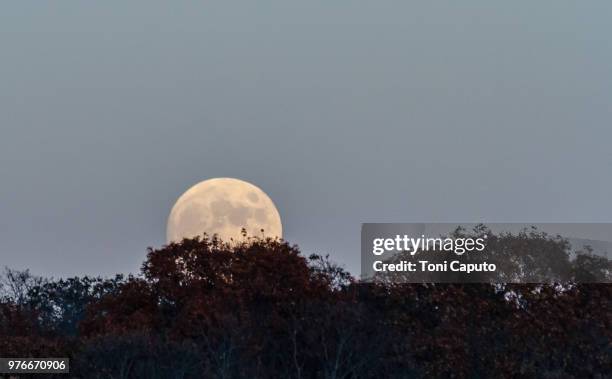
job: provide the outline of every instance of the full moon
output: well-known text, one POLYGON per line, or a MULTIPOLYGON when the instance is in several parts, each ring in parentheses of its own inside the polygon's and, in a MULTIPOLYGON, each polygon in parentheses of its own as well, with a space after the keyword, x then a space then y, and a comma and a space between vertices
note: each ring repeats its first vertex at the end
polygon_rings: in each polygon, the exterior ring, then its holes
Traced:
POLYGON ((243 241, 242 228, 246 229, 248 236, 282 238, 282 226, 279 213, 271 199, 259 188, 252 184, 241 180, 230 178, 215 178, 200 182, 189 189, 179 197, 172 209, 167 222, 166 238, 168 243, 180 241, 184 238, 192 238, 196 236, 201 236, 205 233, 210 236, 215 234, 227 243, 231 239, 243 241))

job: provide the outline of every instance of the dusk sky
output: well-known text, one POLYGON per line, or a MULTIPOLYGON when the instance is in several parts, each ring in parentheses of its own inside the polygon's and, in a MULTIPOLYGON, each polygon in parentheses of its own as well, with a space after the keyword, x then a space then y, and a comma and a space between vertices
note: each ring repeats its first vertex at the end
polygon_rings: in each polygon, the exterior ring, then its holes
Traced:
POLYGON ((361 222, 612 222, 612 3, 604 1, 436 2, 340 2, 318 1, 216 2, 119 1, 89 2, 16 1, 3 4, 0 18, 0 265, 48 276, 138 272, 148 246, 161 247, 165 242, 167 218, 176 199, 196 182, 213 177, 235 177, 255 184, 269 195, 280 211, 285 239, 307 252, 327 253, 354 273, 359 269, 361 222))

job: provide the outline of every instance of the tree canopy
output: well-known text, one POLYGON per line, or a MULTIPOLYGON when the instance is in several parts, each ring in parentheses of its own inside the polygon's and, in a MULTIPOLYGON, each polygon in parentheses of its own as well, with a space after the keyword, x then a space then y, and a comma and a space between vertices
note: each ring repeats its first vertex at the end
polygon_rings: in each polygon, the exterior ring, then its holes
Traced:
MULTIPOLYGON (((193 238, 148 251, 140 275, 106 279, 85 277, 56 280, 35 277, 28 272, 7 271, 4 276, 0 306, 0 350, 3 356, 23 357, 69 356, 74 377, 254 378, 258 377, 316 378, 421 377, 560 377, 607 376, 611 371, 612 312, 610 306, 612 287, 608 284, 521 285, 361 283, 324 255, 303 255, 298 247, 280 240, 256 239, 231 245, 214 238, 193 238)), ((542 245, 541 236, 525 234, 509 242, 534 247, 542 245)), ((595 260, 587 255, 569 268, 578 272, 590 272, 595 260)))

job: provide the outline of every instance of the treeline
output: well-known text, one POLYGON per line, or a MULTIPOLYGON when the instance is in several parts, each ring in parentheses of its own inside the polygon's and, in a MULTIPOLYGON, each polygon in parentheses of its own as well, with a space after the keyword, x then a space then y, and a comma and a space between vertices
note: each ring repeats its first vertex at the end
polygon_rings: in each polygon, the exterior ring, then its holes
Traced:
MULTIPOLYGON (((214 239, 195 238, 149 251, 140 275, 107 279, 84 277, 49 281, 26 273, 7 270, 2 278, 0 308, 0 357, 71 357, 71 376, 85 378, 397 378, 452 377, 608 377, 612 371, 612 286, 608 284, 575 284, 553 285, 421 284, 359 283, 340 267, 321 255, 303 256, 297 247, 277 240, 257 240, 231 246, 214 239)), ((558 252, 566 254, 561 243, 558 252)))

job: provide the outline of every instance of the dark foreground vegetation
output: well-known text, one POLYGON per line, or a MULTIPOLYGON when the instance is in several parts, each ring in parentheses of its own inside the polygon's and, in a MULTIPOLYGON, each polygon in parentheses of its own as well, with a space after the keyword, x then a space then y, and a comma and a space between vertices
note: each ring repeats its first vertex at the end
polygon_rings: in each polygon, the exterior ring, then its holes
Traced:
POLYGON ((523 377, 610 377, 612 370, 612 288, 611 284, 509 285, 466 284, 459 285, 359 283, 324 256, 302 257, 297 247, 276 240, 258 240, 232 247, 215 240, 195 239, 149 251, 140 276, 105 279, 84 277, 50 281, 22 272, 7 270, 2 281, 2 299, 0 303, 0 357, 71 357, 71 377, 94 378, 322 378, 523 377))

